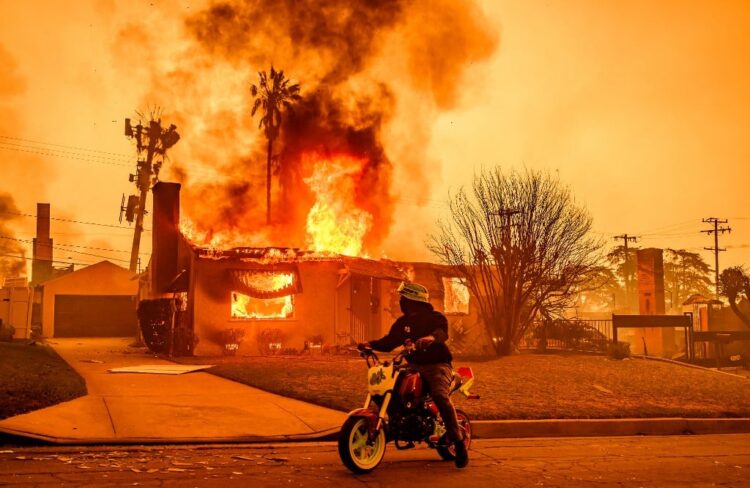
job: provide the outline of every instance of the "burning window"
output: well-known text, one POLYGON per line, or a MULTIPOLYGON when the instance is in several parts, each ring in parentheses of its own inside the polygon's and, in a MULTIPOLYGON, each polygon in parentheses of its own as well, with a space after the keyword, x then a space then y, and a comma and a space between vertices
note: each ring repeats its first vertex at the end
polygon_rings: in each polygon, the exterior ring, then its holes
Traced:
POLYGON ((444 290, 444 312, 448 314, 469 314, 469 292, 468 288, 463 280, 455 277, 446 278, 442 278, 444 290))
POLYGON ((292 317, 294 308, 293 293, 298 291, 297 274, 292 272, 273 272, 242 270, 232 270, 232 275, 235 280, 235 291, 231 291, 231 319, 287 319, 292 317))
POLYGON ((273 298, 261 299, 252 297, 239 292, 232 291, 231 296, 232 303, 231 310, 231 317, 235 319, 286 319, 293 317, 293 296, 290 295, 278 298, 273 298))

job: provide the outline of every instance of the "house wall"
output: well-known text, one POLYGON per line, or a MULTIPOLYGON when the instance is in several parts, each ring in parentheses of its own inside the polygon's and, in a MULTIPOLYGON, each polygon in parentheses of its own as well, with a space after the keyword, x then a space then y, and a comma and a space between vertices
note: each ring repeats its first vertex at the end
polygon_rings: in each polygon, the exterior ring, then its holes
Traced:
POLYGON ((135 274, 114 264, 105 261, 49 281, 42 284, 44 288, 42 302, 42 332, 45 337, 54 337, 55 295, 129 295, 134 297, 133 307, 135 308, 135 297, 138 292, 138 280, 134 279, 135 274))
POLYGON ((192 311, 194 332, 198 340, 195 350, 195 355, 219 355, 223 353, 222 331, 231 328, 244 330, 244 338, 237 353, 243 355, 256 355, 260 353, 256 336, 262 329, 280 329, 286 337, 282 347, 302 350, 305 341, 316 335, 322 335, 325 343, 334 344, 335 329, 348 328, 349 324, 337 323, 345 317, 346 303, 340 303, 339 297, 347 295, 337 292, 340 265, 333 262, 303 262, 298 264, 302 292, 294 295, 294 316, 289 319, 236 319, 231 317, 231 302, 232 282, 229 273, 229 269, 253 269, 253 265, 237 260, 196 259, 192 268, 194 285, 189 298, 192 311))

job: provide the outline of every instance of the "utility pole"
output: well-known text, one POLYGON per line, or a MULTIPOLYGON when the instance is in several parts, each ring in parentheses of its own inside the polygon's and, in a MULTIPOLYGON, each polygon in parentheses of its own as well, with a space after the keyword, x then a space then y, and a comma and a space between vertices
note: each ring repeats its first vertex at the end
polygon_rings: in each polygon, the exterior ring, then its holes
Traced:
POLYGON ((501 218, 502 244, 509 250, 511 246, 510 237, 510 229, 513 224, 512 221, 512 217, 517 214, 521 214, 522 211, 514 209, 506 208, 502 208, 495 212, 490 212, 490 215, 494 215, 501 218), (507 221, 503 220, 507 218, 507 221))
POLYGON ((626 299, 625 301, 626 309, 628 313, 632 310, 632 301, 631 292, 632 288, 630 278, 630 269, 631 271, 629 249, 628 242, 637 242, 637 237, 626 234, 622 234, 614 237, 615 240, 623 240, 625 256, 624 261, 624 271, 626 299))
POLYGON ((713 229, 702 230, 701 233, 705 233, 709 235, 714 234, 714 247, 704 247, 704 250, 713 251, 715 255, 715 290, 717 299, 719 295, 719 252, 726 251, 726 249, 719 248, 718 239, 719 234, 727 232, 731 233, 731 228, 727 226, 718 227, 722 224, 728 224, 728 220, 721 220, 715 217, 705 218, 701 222, 713 225, 713 229))
POLYGON ((139 122, 137 126, 132 126, 130 119, 125 118, 125 137, 135 139, 138 157, 136 173, 130 175, 130 181, 135 183, 140 195, 130 195, 127 201, 127 206, 124 205, 124 195, 121 207, 120 221, 122 218, 122 212, 125 212, 126 220, 131 223, 135 220, 135 227, 130 262, 130 271, 138 272, 140 240, 143 229, 143 223, 146 210, 147 195, 152 186, 158 179, 159 171, 163 163, 167 150, 177 143, 180 137, 174 124, 170 125, 166 130, 162 128, 160 119, 151 119, 146 128, 139 122), (145 159, 141 158, 145 151, 145 159))

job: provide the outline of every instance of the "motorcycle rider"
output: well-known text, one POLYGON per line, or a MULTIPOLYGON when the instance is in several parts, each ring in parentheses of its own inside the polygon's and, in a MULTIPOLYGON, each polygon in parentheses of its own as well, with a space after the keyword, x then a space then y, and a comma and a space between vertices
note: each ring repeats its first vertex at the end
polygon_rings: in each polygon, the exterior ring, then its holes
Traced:
POLYGON ((451 402, 449 395, 453 375, 452 364, 452 354, 445 343, 448 338, 448 325, 446 317, 441 313, 435 310, 429 302, 428 288, 416 283, 402 282, 398 289, 400 296, 400 307, 403 315, 395 321, 386 335, 379 339, 359 344, 359 348, 369 347, 377 351, 388 352, 402 345, 413 343, 416 350, 407 357, 407 361, 419 371, 423 379, 429 386, 433 400, 439 411, 447 432, 448 439, 455 445, 455 463, 458 468, 464 468, 468 463, 468 454, 457 419, 455 409, 451 402))

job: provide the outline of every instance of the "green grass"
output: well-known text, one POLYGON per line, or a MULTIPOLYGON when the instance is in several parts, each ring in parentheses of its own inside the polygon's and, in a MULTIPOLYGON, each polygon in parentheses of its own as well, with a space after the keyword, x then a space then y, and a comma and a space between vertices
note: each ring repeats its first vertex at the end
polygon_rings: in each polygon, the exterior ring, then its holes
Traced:
MULTIPOLYGON (((525 354, 484 361, 455 361, 453 366, 472 366, 477 379, 473 391, 482 397, 478 400, 467 400, 458 395, 454 396, 458 406, 477 419, 614 418, 685 417, 750 417, 750 380, 684 366, 642 359, 614 360, 602 356, 570 354, 554 354, 546 355, 525 354)), ((344 411, 359 407, 366 394, 364 360, 336 357, 308 358, 271 357, 242 357, 238 358, 190 358, 194 361, 218 365, 208 371, 217 375, 275 393, 344 411)))
POLYGON ((0 342, 0 419, 24 413, 73 399, 86 394, 85 382, 52 348, 42 345, 28 345, 24 342, 0 342))

